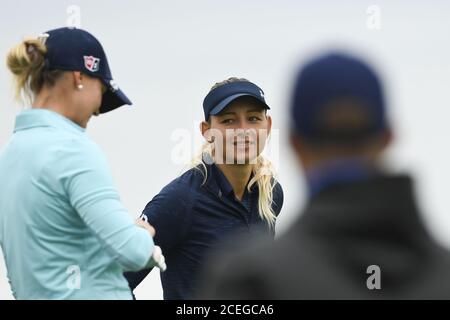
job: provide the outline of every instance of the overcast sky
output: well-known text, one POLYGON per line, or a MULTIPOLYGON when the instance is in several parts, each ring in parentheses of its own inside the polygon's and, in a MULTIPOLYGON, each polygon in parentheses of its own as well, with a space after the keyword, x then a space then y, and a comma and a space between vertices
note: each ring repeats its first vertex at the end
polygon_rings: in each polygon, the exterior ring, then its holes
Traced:
MULTIPOLYGON (((392 170, 412 172, 416 178, 416 185, 427 226, 439 241, 450 247, 450 146, 448 142, 450 110, 450 1, 443 1, 302 1, 298 0, 156 1, 120 1, 108 0, 74 1, 48 0, 32 1, 16 0, 2 3, 0 14, 0 51, 4 57, 10 47, 27 36, 35 36, 47 30, 70 24, 78 25, 94 34, 103 43, 115 79, 134 103, 134 107, 125 107, 91 121, 88 128, 89 135, 99 144, 106 154, 123 201, 132 216, 138 216, 148 201, 165 185, 178 175, 183 167, 175 152, 181 145, 193 152, 201 141, 198 124, 202 117, 202 102, 210 87, 216 82, 232 76, 245 77, 263 87, 274 120, 273 157, 279 170, 279 179, 284 188, 285 198, 284 207, 276 229, 282 233, 299 214, 304 203, 304 182, 287 143, 288 125, 287 111, 292 80, 300 64, 316 53, 331 48, 343 49, 362 55, 379 69, 386 84, 396 140, 386 158, 392 170)), ((11 136, 15 115, 23 108, 14 102, 10 77, 4 63, 0 63, 0 149, 11 136)), ((137 290, 137 299, 162 299, 162 292, 158 273, 154 271, 137 290)), ((12 299, 2 258, 0 258, 0 299, 12 299)), ((0 188, 7 188, 0 180, 0 188)))

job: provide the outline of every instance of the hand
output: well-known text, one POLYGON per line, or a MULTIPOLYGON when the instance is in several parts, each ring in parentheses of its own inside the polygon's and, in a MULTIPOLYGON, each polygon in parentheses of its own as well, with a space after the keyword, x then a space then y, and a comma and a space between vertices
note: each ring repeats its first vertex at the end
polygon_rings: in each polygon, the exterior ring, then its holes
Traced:
MULTIPOLYGON (((152 259, 155 263, 155 264, 163 273, 167 268, 167 267, 165 263, 165 258, 162 253, 162 251, 160 247, 155 245, 154 250, 152 255, 152 259)), ((140 218, 138 218, 135 223, 139 226, 145 229, 150 233, 152 237, 154 237, 156 232, 153 226, 152 226, 147 222, 143 220, 140 218)))
POLYGON ((145 229, 149 232, 152 237, 154 237, 156 232, 153 226, 152 226, 147 222, 139 218, 135 220, 136 225, 137 225, 145 229))
POLYGON ((165 257, 163 256, 161 248, 159 246, 155 246, 154 249, 152 256, 152 258, 156 264, 156 265, 163 273, 167 268, 167 267, 165 263, 165 257))

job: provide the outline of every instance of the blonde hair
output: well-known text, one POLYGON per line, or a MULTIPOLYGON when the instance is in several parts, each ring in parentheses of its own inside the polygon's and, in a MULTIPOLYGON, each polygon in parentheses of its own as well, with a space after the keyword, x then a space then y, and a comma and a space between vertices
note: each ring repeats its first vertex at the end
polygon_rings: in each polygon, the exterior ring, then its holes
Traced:
MULTIPOLYGON (((270 230, 275 227, 276 216, 274 212, 272 204, 274 203, 273 194, 273 190, 278 182, 275 179, 276 174, 275 169, 270 160, 266 159, 263 155, 259 155, 256 159, 256 162, 253 166, 252 170, 253 176, 247 186, 247 190, 250 192, 253 185, 256 183, 259 191, 258 208, 260 217, 268 223, 270 230)), ((213 160, 213 144, 207 142, 202 145, 201 152, 194 157, 187 169, 196 169, 200 171, 204 177, 203 183, 205 183, 207 179, 207 170, 204 158, 213 160)), ((233 77, 217 83, 211 88, 211 91, 220 86, 230 83, 240 81, 248 81, 247 79, 233 77)))
POLYGON ((215 84, 211 87, 210 92, 215 89, 219 87, 230 83, 239 82, 248 82, 250 81, 244 78, 232 77, 229 78, 220 82, 215 83, 215 84))
POLYGON ((40 91, 45 84, 52 86, 62 73, 62 71, 56 70, 51 71, 46 69, 45 56, 47 50, 44 39, 40 38, 30 38, 23 41, 12 48, 7 55, 6 63, 8 68, 14 76, 15 88, 15 99, 25 104, 30 103, 34 100, 35 95, 40 91))

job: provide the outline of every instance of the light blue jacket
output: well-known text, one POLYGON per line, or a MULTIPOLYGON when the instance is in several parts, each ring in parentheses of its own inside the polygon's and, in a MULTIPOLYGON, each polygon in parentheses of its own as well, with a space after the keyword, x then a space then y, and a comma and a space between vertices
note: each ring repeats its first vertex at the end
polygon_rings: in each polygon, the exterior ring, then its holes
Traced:
POLYGON ((132 299, 131 292, 122 273, 126 271, 135 271, 154 265, 150 258, 154 247, 153 240, 147 231, 135 225, 131 217, 120 202, 119 196, 114 186, 108 166, 101 151, 87 136, 84 129, 56 112, 40 109, 23 110, 17 117, 14 134, 0 154, 0 243, 6 263, 9 279, 14 296, 18 299, 132 299))

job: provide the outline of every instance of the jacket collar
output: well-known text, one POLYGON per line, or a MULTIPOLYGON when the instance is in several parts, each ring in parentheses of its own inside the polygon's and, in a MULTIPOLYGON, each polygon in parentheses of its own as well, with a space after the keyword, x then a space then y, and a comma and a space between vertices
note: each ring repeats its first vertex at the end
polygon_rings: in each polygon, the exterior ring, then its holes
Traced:
POLYGON ((398 176, 388 176, 379 174, 368 179, 356 182, 337 184, 326 189, 310 199, 304 214, 297 224, 308 232, 328 237, 366 239, 376 241, 393 240, 399 243, 420 243, 430 237, 423 226, 415 200, 411 177, 402 175, 398 176))
POLYGON ((54 127, 73 132, 78 133, 84 133, 85 129, 81 127, 72 121, 56 112, 51 111, 47 109, 26 109, 17 115, 15 125, 14 132, 25 130, 37 127, 54 127))
MULTIPOLYGON (((231 185, 223 173, 215 164, 208 161, 202 160, 207 170, 207 179, 205 182, 205 187, 220 197, 224 196, 228 196, 233 193, 233 189, 231 185)), ((257 188, 256 184, 251 187, 252 193, 257 188)), ((251 176, 250 180, 253 177, 251 176)))

